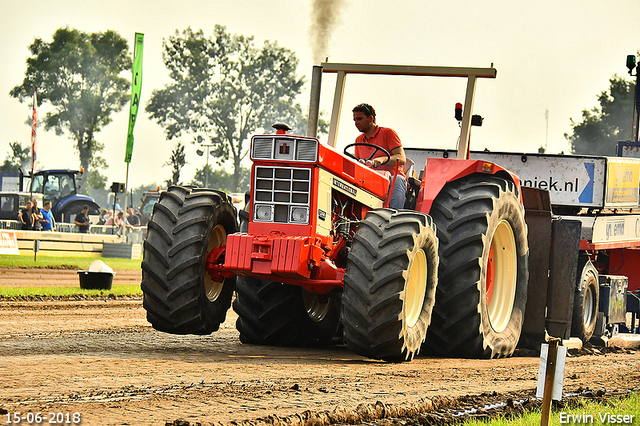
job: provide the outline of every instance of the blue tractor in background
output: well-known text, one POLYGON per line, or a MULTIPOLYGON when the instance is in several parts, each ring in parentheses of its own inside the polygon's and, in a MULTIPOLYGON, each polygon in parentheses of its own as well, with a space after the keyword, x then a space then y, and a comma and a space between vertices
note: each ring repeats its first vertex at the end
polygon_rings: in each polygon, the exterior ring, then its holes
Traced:
POLYGON ((52 209, 56 222, 63 223, 73 223, 74 216, 79 213, 84 205, 89 206, 89 215, 99 215, 100 211, 100 206, 96 203, 94 199, 86 195, 78 194, 81 178, 83 171, 64 169, 51 169, 47 170, 41 170, 32 175, 30 173, 26 175, 22 173, 19 181, 21 186, 20 191, 24 191, 22 187, 25 178, 30 179, 29 187, 24 189, 28 192, 33 193, 42 193, 44 201, 51 201, 52 205, 52 209))

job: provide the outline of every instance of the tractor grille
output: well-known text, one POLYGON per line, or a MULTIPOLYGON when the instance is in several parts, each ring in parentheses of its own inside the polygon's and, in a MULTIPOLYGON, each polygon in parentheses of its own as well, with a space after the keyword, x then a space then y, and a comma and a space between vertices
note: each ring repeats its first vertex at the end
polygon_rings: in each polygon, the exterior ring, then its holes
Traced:
POLYGON ((264 159, 271 159, 273 152, 273 138, 266 139, 262 139, 255 138, 252 145, 253 151, 253 158, 264 159))
POLYGON ((315 162, 317 153, 318 147, 317 141, 313 140, 298 140, 296 147, 296 158, 300 161, 304 161, 315 162))
POLYGON ((318 143, 317 139, 297 137, 293 137, 286 135, 279 135, 274 137, 262 136, 257 136, 252 139, 251 150, 251 158, 255 160, 273 160, 290 161, 313 162, 317 161, 318 143))
POLYGON ((253 220, 257 222, 270 222, 304 224, 309 224, 309 214, 311 183, 311 168, 291 168, 255 166, 254 197, 254 203, 253 220))

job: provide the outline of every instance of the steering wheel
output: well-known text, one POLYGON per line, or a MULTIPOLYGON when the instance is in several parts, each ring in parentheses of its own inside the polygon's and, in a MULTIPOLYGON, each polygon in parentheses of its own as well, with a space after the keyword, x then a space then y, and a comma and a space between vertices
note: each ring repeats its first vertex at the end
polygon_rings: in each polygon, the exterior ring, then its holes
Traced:
MULTIPOLYGON (((344 154, 362 163, 365 163, 372 160, 377 152, 380 151, 387 157, 385 161, 380 164, 380 166, 389 163, 391 155, 386 149, 380 146, 368 143, 357 142, 347 145, 344 149, 344 154), (374 148, 374 150, 369 157, 365 159, 356 157, 354 154, 347 152, 347 148, 355 147, 357 146, 365 146, 369 147, 374 148)), ((354 151, 355 154, 355 148, 354 151)))

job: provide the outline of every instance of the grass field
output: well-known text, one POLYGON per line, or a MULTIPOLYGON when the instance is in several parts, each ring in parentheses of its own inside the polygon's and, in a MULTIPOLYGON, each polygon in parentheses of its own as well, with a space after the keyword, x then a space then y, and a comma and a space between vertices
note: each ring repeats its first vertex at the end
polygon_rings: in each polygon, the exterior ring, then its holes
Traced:
POLYGON ((113 285, 110 290, 94 290, 82 289, 78 287, 0 287, 0 297, 13 298, 20 298, 24 297, 28 298, 37 297, 72 297, 78 295, 84 295, 92 297, 109 296, 109 295, 122 296, 143 295, 139 285, 113 285))
MULTIPOLYGON (((576 425, 583 424, 625 424, 636 425, 640 424, 640 393, 634 392, 627 397, 616 397, 597 402, 589 400, 580 400, 571 408, 554 409, 551 413, 549 425, 570 424, 576 425)), ((541 424, 541 411, 528 412, 520 417, 499 418, 488 421, 471 421, 463 423, 464 426, 537 426, 541 424)))
MULTIPOLYGON (((65 258, 60 257, 40 256, 35 262, 32 256, 0 255, 0 268, 47 268, 54 269, 87 270, 93 261, 101 260, 114 270, 139 270, 141 261, 137 259, 101 258, 69 257, 65 258)), ((139 285, 113 285, 111 290, 88 290, 77 287, 0 287, 0 297, 12 298, 17 297, 72 297, 76 295, 84 295, 94 297, 113 295, 119 296, 134 295, 141 295, 142 292, 139 285)))
POLYGON ((84 270, 88 269, 91 263, 96 260, 101 260, 115 270, 133 270, 140 269, 141 259, 135 259, 107 258, 85 257, 63 257, 39 256, 35 262, 32 256, 0 255, 0 268, 36 268, 69 269, 84 270))

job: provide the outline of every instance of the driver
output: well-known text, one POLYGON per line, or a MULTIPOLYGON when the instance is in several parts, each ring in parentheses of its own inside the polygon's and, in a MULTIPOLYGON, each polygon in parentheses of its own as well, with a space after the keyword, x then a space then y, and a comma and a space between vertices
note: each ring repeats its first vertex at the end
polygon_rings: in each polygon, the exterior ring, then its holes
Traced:
MULTIPOLYGON (((406 178, 402 167, 406 161, 405 154, 400 140, 397 134, 393 129, 379 126, 376 123, 376 114, 373 107, 365 103, 361 103, 353 108, 353 119, 356 127, 362 134, 357 137, 355 143, 367 143, 379 146, 387 150, 391 156, 388 162, 387 157, 380 151, 374 155, 383 154, 371 159, 369 166, 375 169, 388 171, 393 175, 395 172, 395 164, 397 159, 400 166, 395 181, 395 185, 389 203, 389 208, 400 209, 404 207, 406 188, 406 178)), ((354 152, 356 157, 361 158, 367 158, 373 153, 374 148, 360 145, 356 145, 354 152)))

